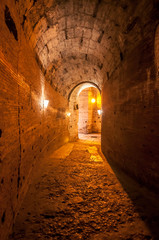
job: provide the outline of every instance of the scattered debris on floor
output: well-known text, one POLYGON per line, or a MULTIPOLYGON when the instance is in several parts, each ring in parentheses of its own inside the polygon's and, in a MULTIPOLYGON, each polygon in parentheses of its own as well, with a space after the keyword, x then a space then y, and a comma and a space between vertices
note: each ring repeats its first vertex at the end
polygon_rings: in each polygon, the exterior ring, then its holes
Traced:
POLYGON ((73 143, 68 143, 50 155, 39 160, 32 177, 32 183, 22 205, 14 226, 13 233, 10 239, 19 240, 21 239, 26 240, 42 240, 46 239, 61 240, 67 239, 74 240, 82 239, 97 240, 132 240, 154 239, 148 226, 137 211, 136 207, 118 180, 108 163, 99 153, 100 145, 87 144, 80 141, 73 143))

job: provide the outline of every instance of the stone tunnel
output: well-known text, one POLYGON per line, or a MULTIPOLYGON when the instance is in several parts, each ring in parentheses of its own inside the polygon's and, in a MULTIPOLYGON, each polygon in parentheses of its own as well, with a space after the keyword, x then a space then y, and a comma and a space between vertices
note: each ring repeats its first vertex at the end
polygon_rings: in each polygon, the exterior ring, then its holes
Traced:
MULTIPOLYGON (((20 207, 24 200, 31 182, 31 177, 38 167, 37 163, 42 156, 67 144, 78 143, 78 130, 87 134, 91 131, 101 133, 101 153, 113 168, 126 174, 141 187, 155 194, 159 192, 159 24, 159 0, 153 0, 49 0, 0 0, 0 7, 0 154, 0 240, 6 240, 13 230, 20 207), (78 124, 78 117, 80 112, 78 98, 83 91, 83 97, 101 95, 101 106, 97 106, 96 110, 101 111, 101 115, 94 114, 92 110, 88 110, 94 124, 90 123, 83 113, 80 128, 78 124), (84 122, 87 122, 87 126, 83 127, 84 122)), ((96 239, 159 239, 159 232, 152 229, 152 234, 138 237, 125 237, 117 235, 91 235, 70 234, 69 236, 57 235, 48 235, 51 237, 33 237, 27 238, 23 237, 14 239, 96 239)), ((156 207, 156 217, 151 216, 151 220, 156 221, 158 211, 156 207)), ((88 153, 92 151, 89 145, 88 153)))

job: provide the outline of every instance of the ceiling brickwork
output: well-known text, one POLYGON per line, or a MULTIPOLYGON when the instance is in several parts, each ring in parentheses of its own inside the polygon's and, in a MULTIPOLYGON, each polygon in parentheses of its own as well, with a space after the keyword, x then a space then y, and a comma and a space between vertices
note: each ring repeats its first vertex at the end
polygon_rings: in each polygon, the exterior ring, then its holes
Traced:
POLYGON ((87 81, 93 82, 101 88, 103 80, 109 77, 114 70, 124 58, 126 44, 133 43, 141 37, 141 24, 138 16, 140 13, 135 13, 138 5, 138 9, 142 9, 141 5, 147 1, 141 1, 137 4, 137 1, 113 0, 27 0, 17 0, 16 5, 21 18, 21 23, 27 38, 35 52, 39 62, 44 71, 46 78, 55 89, 67 97, 71 89, 80 82, 87 81), (128 34, 133 30, 133 34, 128 34))

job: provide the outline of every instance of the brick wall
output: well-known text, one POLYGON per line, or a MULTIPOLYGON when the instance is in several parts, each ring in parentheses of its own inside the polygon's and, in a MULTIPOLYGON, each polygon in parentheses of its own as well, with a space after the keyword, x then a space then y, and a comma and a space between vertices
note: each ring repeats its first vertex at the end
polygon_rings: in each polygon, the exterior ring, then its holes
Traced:
POLYGON ((151 2, 145 2, 145 6, 144 11, 137 5, 134 14, 135 16, 139 16, 139 19, 134 26, 132 25, 125 34, 125 43, 123 51, 125 53, 121 59, 121 62, 115 70, 105 80, 102 93, 103 101, 102 106, 103 110, 102 127, 102 150, 109 161, 116 163, 131 175, 135 177, 147 186, 153 189, 159 189, 159 150, 158 146, 159 140, 159 129, 158 125, 159 119, 159 81, 157 75, 157 70, 155 62, 155 55, 158 59, 158 53, 155 53, 155 48, 158 52, 158 31, 155 36, 156 26, 158 22, 154 16, 157 16, 157 8, 153 7, 151 2), (155 45, 155 37, 156 35, 156 48, 155 45))
MULTIPOLYGON (((27 188, 30 171, 34 162, 49 145, 56 147, 68 140, 68 132, 67 127, 69 119, 65 117, 65 113, 68 109, 68 103, 66 99, 74 88, 84 81, 93 82, 99 87, 103 86, 102 96, 103 94, 102 143, 102 150, 110 162, 115 162, 132 175, 149 186, 158 189, 159 175, 158 161, 159 157, 158 143, 159 139, 159 99, 158 60, 158 32, 156 28, 159 22, 158 6, 158 0, 151 1, 147 0, 125 2, 121 1, 114 2, 98 1, 69 1, 55 1, 55 5, 51 0, 46 1, 40 0, 36 1, 24 0, 13 1, 9 0, 1 0, 0 17, 0 79, 1 83, 0 90, 0 149, 1 153, 0 160, 0 212, 1 222, 0 237, 4 240, 16 215, 18 207, 27 188), (48 108, 44 110, 40 104, 42 97, 50 101, 48 108), (23 29, 25 33, 24 38, 23 29)), ((73 108, 77 98, 76 93, 70 105, 74 117, 70 119, 69 129, 72 137, 77 138, 77 122, 78 110, 73 108)))
POLYGON ((27 189, 29 181, 29 177, 32 168, 35 162, 40 156, 43 151, 49 149, 49 146, 56 148, 68 140, 68 120, 65 116, 68 106, 67 100, 54 90, 45 79, 35 60, 35 57, 26 40, 19 22, 14 2, 5 0, 1 1, 0 18, 0 34, 1 38, 0 43, 0 127, 0 239, 5 239, 12 225, 21 202, 27 189), (40 102, 42 98, 49 100, 48 108, 44 109, 40 102))

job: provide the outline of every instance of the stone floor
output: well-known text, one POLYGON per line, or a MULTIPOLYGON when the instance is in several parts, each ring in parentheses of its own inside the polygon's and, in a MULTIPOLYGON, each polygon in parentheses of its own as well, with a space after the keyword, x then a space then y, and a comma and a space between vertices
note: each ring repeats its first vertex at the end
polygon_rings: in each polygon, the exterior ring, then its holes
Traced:
POLYGON ((78 134, 79 139, 83 141, 84 143, 85 139, 89 145, 89 143, 100 144, 101 140, 101 134, 97 133, 85 134, 80 134, 82 133, 78 134))
POLYGON ((47 239, 60 240, 66 239, 75 240, 81 239, 98 240, 119 240, 159 239, 158 200, 153 193, 149 193, 146 189, 139 185, 123 173, 119 172, 114 173, 107 161, 103 158, 100 152, 100 147, 99 142, 92 143, 80 140, 81 141, 66 144, 56 151, 40 159, 36 166, 32 175, 32 182, 16 220, 10 239, 19 240, 43 240, 47 239))

